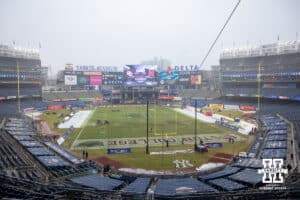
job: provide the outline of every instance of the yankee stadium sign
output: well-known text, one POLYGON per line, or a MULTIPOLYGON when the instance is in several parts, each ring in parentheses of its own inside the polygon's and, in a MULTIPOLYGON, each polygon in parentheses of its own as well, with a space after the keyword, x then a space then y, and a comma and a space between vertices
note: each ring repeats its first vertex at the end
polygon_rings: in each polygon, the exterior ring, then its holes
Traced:
POLYGON ((173 69, 175 71, 198 71, 200 70, 200 66, 196 65, 189 65, 185 66, 174 66, 173 69))
POLYGON ((116 72, 121 71, 121 68, 120 68, 116 66, 102 66, 86 65, 79 65, 75 66, 75 71, 92 71, 109 72, 116 72))

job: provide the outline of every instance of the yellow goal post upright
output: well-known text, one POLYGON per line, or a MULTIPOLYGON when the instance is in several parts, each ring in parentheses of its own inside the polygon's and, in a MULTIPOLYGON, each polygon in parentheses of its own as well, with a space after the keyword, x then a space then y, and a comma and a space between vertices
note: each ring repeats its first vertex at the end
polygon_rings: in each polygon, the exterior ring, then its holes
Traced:
MULTIPOLYGON (((153 117, 152 123, 153 127, 152 130, 152 135, 155 136, 160 136, 162 135, 161 131, 165 132, 164 133, 164 137, 166 135, 172 136, 173 135, 177 135, 178 133, 178 112, 174 110, 171 111, 175 112, 175 117, 174 131, 171 131, 169 132, 165 130, 158 130, 158 126, 157 126, 159 119, 159 112, 156 111, 159 109, 161 109, 155 104, 154 104, 150 107, 152 107, 151 111, 152 115, 149 115, 153 117)), ((170 108, 164 107, 165 108, 169 109, 170 108)), ((172 118, 172 116, 169 117, 172 118)))

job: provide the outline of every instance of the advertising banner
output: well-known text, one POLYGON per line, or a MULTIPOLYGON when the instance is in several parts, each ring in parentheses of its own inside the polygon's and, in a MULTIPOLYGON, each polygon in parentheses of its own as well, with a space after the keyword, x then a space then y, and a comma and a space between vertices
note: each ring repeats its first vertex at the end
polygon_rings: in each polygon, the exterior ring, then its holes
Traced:
POLYGON ((86 71, 85 72, 84 70, 83 75, 90 76, 94 76, 92 75, 97 76, 101 76, 102 74, 102 72, 86 71))
POLYGON ((240 108, 240 110, 245 111, 256 111, 256 108, 253 106, 241 105, 240 108))
POLYGON ((56 104, 54 105, 48 105, 48 110, 59 110, 63 109, 63 108, 62 104, 56 104))
POLYGON ((77 76, 75 75, 65 75, 65 85, 77 85, 77 76))
POLYGON ((202 76, 200 75, 191 75, 190 79, 191 81, 191 85, 200 85, 202 82, 202 76))
POLYGON ((74 98, 62 98, 61 101, 76 101, 78 99, 74 98))
POLYGON ((196 65, 189 65, 185 66, 174 66, 173 69, 177 71, 199 71, 200 70, 200 66, 196 65))
POLYGON ((158 99, 161 100, 173 100, 174 98, 174 96, 159 96, 158 99))
POLYGON ((102 85, 102 76, 90 76, 90 85, 102 85))
POLYGON ((174 99, 174 101, 182 101, 182 97, 179 97, 175 96, 174 99))
POLYGON ((224 105, 224 109, 235 110, 239 110, 239 106, 237 105, 224 105))
POLYGON ((77 79, 78 85, 83 85, 81 86, 85 85, 89 85, 90 83, 90 78, 91 77, 87 76, 79 75, 81 76, 77 76, 77 79))
POLYGON ((94 100, 97 101, 103 101, 103 97, 95 97, 94 100))
POLYGON ((206 146, 208 148, 222 148, 223 147, 223 143, 205 143, 204 146, 206 146))
POLYGON ((86 102, 91 102, 95 99, 93 98, 79 98, 79 101, 86 102))
POLYGON ((224 108, 224 104, 209 104, 209 107, 213 109, 223 109, 224 108))
POLYGON ((161 80, 177 80, 179 76, 179 75, 178 71, 161 71, 159 74, 160 81, 161 80))
POLYGON ((111 149, 107 149, 107 154, 126 154, 131 153, 131 148, 109 148, 111 149))
POLYGON ((216 121, 215 123, 219 125, 223 126, 237 132, 239 128, 233 125, 228 124, 222 121, 216 121))
POLYGON ((206 105, 206 104, 203 100, 199 99, 191 99, 190 102, 190 106, 195 107, 197 103, 197 108, 205 107, 206 105))
POLYGON ((87 65, 79 65, 75 66, 75 71, 91 71, 108 72, 116 72, 121 71, 120 68, 121 67, 113 66, 103 66, 87 65))
POLYGON ((297 87, 296 84, 297 83, 264 83, 263 86, 263 88, 295 88, 297 87))
POLYGON ((64 75, 82 75, 82 72, 80 71, 64 71, 64 75))

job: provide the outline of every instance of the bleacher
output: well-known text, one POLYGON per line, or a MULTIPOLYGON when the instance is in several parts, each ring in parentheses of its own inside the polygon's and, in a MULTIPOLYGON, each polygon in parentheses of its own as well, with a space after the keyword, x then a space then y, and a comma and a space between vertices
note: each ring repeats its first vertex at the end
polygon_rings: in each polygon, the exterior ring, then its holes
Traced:
POLYGON ((227 191, 233 191, 245 189, 248 187, 244 185, 227 179, 223 178, 217 178, 219 179, 210 180, 209 183, 217 187, 222 190, 227 191))
POLYGON ((217 192, 217 190, 210 186, 204 183, 192 178, 184 178, 178 179, 174 178, 176 179, 159 179, 156 186, 156 190, 154 192, 154 197, 158 199, 166 197, 170 198, 174 197, 187 196, 195 196, 201 194, 206 194, 213 193, 217 192))
POLYGON ((145 199, 149 185, 151 181, 151 178, 137 178, 136 180, 123 189, 121 195, 123 199, 145 199))
POLYGON ((262 174, 258 174, 258 171, 255 169, 246 168, 239 172, 229 176, 228 179, 229 179, 246 184, 253 187, 259 185, 262 181, 262 174))
POLYGON ((225 177, 233 174, 238 172, 239 170, 240 172, 240 168, 236 167, 228 166, 223 169, 223 170, 213 173, 207 175, 203 175, 198 177, 199 180, 206 181, 219 178, 225 177))
POLYGON ((110 177, 104 177, 97 175, 90 175, 88 176, 84 176, 76 178, 72 178, 71 180, 72 182, 86 187, 93 188, 100 191, 111 191, 116 190, 121 187, 124 183, 124 182, 119 180, 108 178, 110 177))
POLYGON ((287 149, 287 133, 288 125, 282 120, 276 116, 274 115, 264 115, 260 118, 263 130, 267 132, 267 133, 264 145, 263 144, 263 149, 260 156, 262 158, 282 158, 286 159, 287 149))
POLYGON ((22 119, 18 119, 10 118, 6 124, 4 128, 16 141, 23 149, 32 155, 34 159, 40 163, 52 176, 54 178, 60 178, 89 173, 93 172, 94 173, 99 171, 100 167, 95 165, 93 162, 88 163, 84 163, 83 160, 79 159, 60 147, 48 141, 38 141, 36 132, 32 130, 30 126, 22 119))
POLYGON ((181 97, 186 98, 196 97, 209 98, 216 98, 220 97, 220 95, 218 91, 211 90, 202 88, 203 89, 187 89, 181 90, 180 95, 181 97))

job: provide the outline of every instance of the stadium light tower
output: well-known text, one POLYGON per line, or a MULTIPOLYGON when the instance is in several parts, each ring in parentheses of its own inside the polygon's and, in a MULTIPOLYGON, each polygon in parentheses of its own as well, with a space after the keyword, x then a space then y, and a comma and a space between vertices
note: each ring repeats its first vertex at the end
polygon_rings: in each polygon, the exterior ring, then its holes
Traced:
POLYGON ((146 109, 147 110, 146 113, 146 135, 147 133, 146 138, 146 154, 149 154, 149 100, 147 100, 147 104, 146 109))
POLYGON ((197 146, 197 101, 195 98, 195 115, 194 119, 195 117, 194 128, 194 141, 195 141, 194 145, 194 149, 196 152, 197 146))

